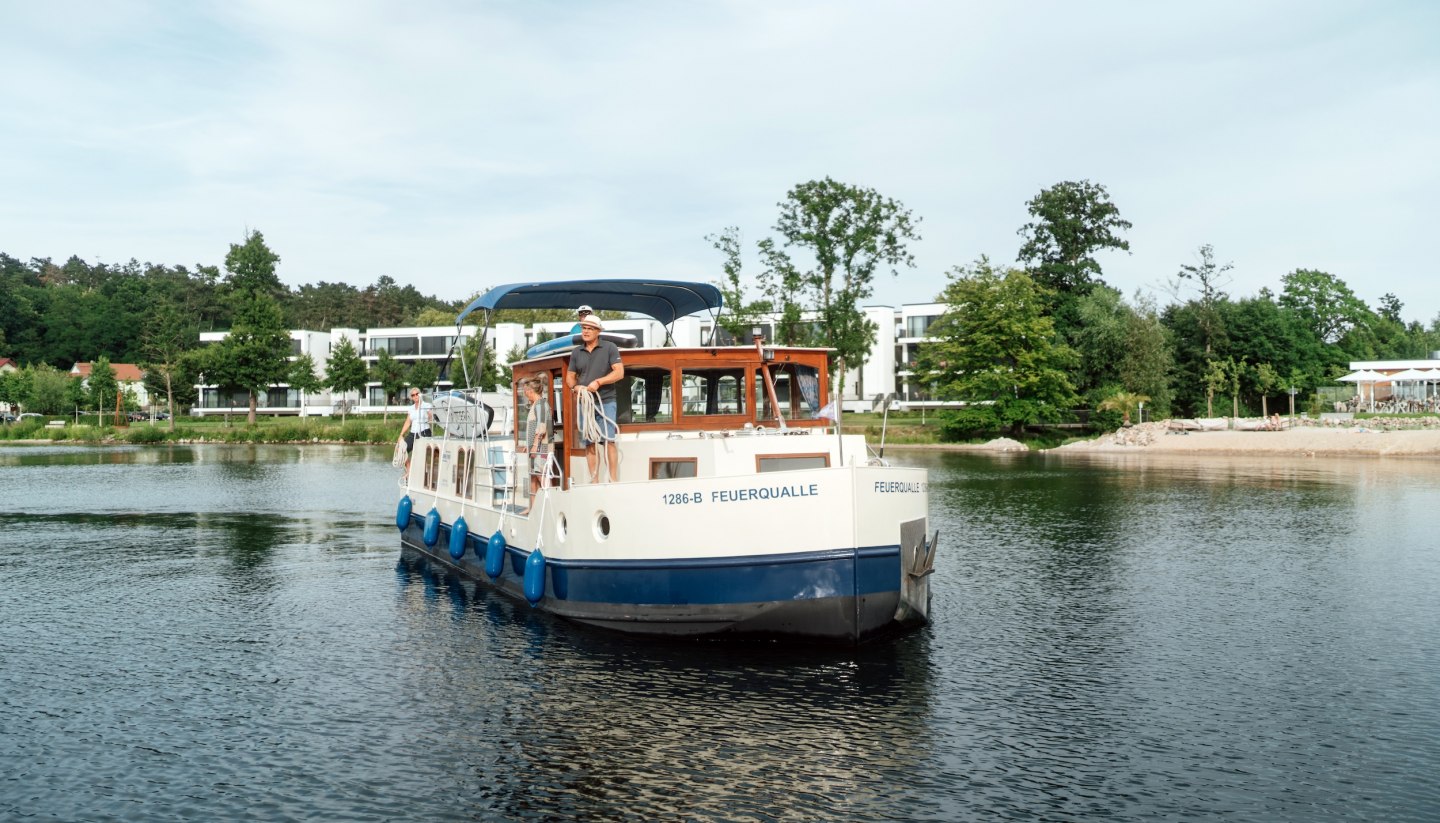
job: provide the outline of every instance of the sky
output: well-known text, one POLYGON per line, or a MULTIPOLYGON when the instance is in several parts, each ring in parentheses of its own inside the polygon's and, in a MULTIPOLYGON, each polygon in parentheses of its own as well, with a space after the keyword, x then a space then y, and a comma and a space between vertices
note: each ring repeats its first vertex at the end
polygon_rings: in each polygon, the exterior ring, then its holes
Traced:
POLYGON ((932 301, 954 268, 977 260, 1014 263, 1030 198, 1062 180, 1101 184, 1129 222, 1130 252, 1101 253, 1104 280, 1128 295, 1173 301, 1168 285, 1204 243, 1232 267, 1226 289, 1235 298, 1282 290, 1281 276, 1302 267, 1336 274, 1373 308, 1386 292, 1400 297, 1404 319, 1428 323, 1440 313, 1440 270, 1433 250, 1440 230, 1440 4, 1428 2, 1030 2, 664 2, 253 0, 151 2, 0 2, 0 251, 15 257, 220 266, 229 247, 257 229, 280 257, 279 276, 291 286, 329 280, 363 287, 386 275, 449 301, 510 281, 636 276, 718 281, 722 259, 705 238, 735 225, 746 242, 746 273, 759 271, 755 242, 772 234, 779 203, 794 185, 826 176, 897 199, 922 220, 914 267, 878 276, 871 305, 932 301))

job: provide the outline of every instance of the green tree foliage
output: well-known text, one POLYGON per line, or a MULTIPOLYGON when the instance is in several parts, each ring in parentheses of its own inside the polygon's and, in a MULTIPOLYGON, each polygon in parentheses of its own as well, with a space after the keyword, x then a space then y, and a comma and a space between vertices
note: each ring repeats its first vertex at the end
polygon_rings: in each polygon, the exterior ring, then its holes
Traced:
POLYGON ((97 409, 102 417, 115 408, 119 388, 114 369, 107 358, 102 356, 93 363, 87 383, 88 394, 90 405, 97 409))
POLYGON ((431 392, 439 380, 439 369, 434 360, 420 360, 411 365, 407 373, 407 380, 409 385, 418 388, 427 393, 431 392))
POLYGON ((1119 371, 1119 382, 1127 391, 1146 397, 1153 417, 1162 418, 1170 414, 1173 394, 1170 382, 1173 365, 1173 349, 1152 298, 1137 297, 1135 305, 1127 317, 1126 346, 1121 356, 1119 371))
POLYGON ((254 425, 260 397, 266 394, 269 387, 284 382, 289 373, 290 339, 279 303, 267 293, 245 291, 236 294, 234 300, 234 320, 229 335, 211 348, 214 354, 208 371, 220 385, 244 390, 249 394, 247 422, 254 425))
POLYGON ((366 364, 348 336, 342 338, 330 354, 326 372, 325 383, 333 391, 340 395, 343 424, 348 414, 349 403, 345 401, 348 394, 361 391, 365 387, 368 377, 366 364))
POLYGON ((774 228, 785 248, 769 247, 781 283, 798 281, 812 300, 812 308, 842 366, 841 387, 843 391, 843 366, 857 367, 869 356, 875 328, 862 313, 859 303, 872 295, 875 273, 886 268, 896 275, 899 266, 915 266, 907 244, 920 239, 916 229, 920 221, 899 201, 882 196, 876 190, 840 183, 828 177, 794 186, 779 204, 780 212, 774 228), (787 251, 796 249, 806 252, 813 261, 812 269, 795 268, 787 251))
POLYGON ((1194 306, 1196 321, 1204 342, 1204 352, 1208 357, 1214 350, 1214 342, 1223 329, 1220 307, 1228 298, 1222 289, 1229 281, 1228 273, 1233 267, 1232 263, 1218 264, 1214 261, 1213 245, 1207 244, 1201 246, 1197 254, 1198 264, 1181 266, 1173 290, 1178 294, 1182 280, 1193 284, 1198 293, 1194 306))
POLYGON ((152 397, 164 395, 169 416, 168 426, 173 432, 175 425, 176 395, 179 390, 183 396, 194 395, 186 368, 186 354, 198 346, 198 330, 193 319, 182 312, 174 301, 164 298, 156 304, 143 329, 140 349, 146 374, 147 389, 152 397))
POLYGON ((1027 203, 1027 210, 1034 219, 1017 232, 1024 238, 1018 257, 1038 284, 1050 290, 1063 302, 1070 302, 1071 297, 1087 293, 1096 283, 1102 283, 1101 267, 1095 256, 1097 252, 1107 249, 1129 250, 1129 243, 1121 235, 1133 225, 1123 219, 1103 186, 1083 180, 1061 182, 1043 190, 1027 203))
POLYGON ((748 300, 745 294, 745 284, 742 277, 743 267, 740 230, 737 226, 726 227, 719 235, 709 235, 705 238, 723 257, 722 269, 725 275, 716 284, 722 294, 724 308, 719 321, 720 327, 729 334, 731 341, 741 344, 748 342, 753 328, 761 318, 771 310, 771 302, 766 300, 748 300))
POLYGON ((1079 297, 1075 304, 1077 323, 1072 329, 1068 342, 1078 355, 1078 364, 1072 374, 1077 390, 1084 394, 1086 405, 1092 406, 1116 392, 1121 383, 1120 370, 1130 343, 1129 338, 1134 311, 1126 304, 1118 291, 1102 285, 1079 297))
POLYGON ((77 405, 71 402, 71 383, 78 388, 79 380, 71 381, 68 376, 48 364, 42 363, 30 368, 28 397, 23 401, 24 410, 45 414, 59 414, 70 410, 77 405))
MULTIPOLYGON (((461 347, 455 361, 448 368, 448 379, 456 385, 466 388, 479 388, 485 391, 494 391, 502 381, 500 370, 497 365, 495 348, 489 345, 483 346, 484 362, 477 365, 482 347, 480 334, 469 336, 461 347)), ((524 353, 512 351, 510 355, 511 362, 516 362, 524 353)))
POLYGON ((300 394, 301 416, 307 415, 307 396, 324 390, 325 382, 317 372, 317 366, 312 356, 307 352, 300 355, 290 363, 289 373, 286 377, 286 382, 300 394))
POLYGON ((383 414, 383 419, 388 421, 388 406, 392 404, 394 398, 406 384, 408 377, 408 370, 405 365, 391 357, 388 351, 381 349, 378 354, 377 359, 370 367, 369 379, 380 384, 384 395, 386 409, 383 414))
POLYGON ((1268 363, 1259 363, 1254 368, 1254 385, 1261 399, 1262 416, 1268 417, 1268 395, 1280 384, 1280 378, 1274 367, 1268 363))
POLYGON ((989 415, 997 428, 1005 427, 1020 435, 1028 424, 1059 421, 1078 400, 1066 370, 1074 366, 1075 353, 1057 340, 1052 319, 1045 313, 1047 293, 1027 273, 1017 270, 999 271, 983 258, 969 268, 954 268, 942 297, 950 308, 931 328, 930 333, 938 339, 919 348, 917 370, 933 375, 941 397, 979 405, 970 416, 989 415))
POLYGON ((1203 378, 1206 397, 1207 417, 1213 417, 1213 398, 1216 393, 1224 390, 1230 380, 1225 362, 1213 359, 1207 362, 1203 378))
POLYGON ((1341 279, 1331 274, 1314 270, 1298 269, 1282 277, 1283 288, 1279 301, 1281 306, 1297 313, 1319 339, 1326 343, 1335 343, 1368 314, 1368 308, 1341 279))
POLYGON ((242 244, 232 244, 224 260, 227 273, 226 284, 234 292, 248 292, 265 294, 277 300, 287 293, 276 272, 276 266, 281 259, 266 245, 262 233, 253 230, 248 232, 242 244))
POLYGON ((1150 401, 1149 396, 1130 392, 1120 391, 1103 400, 1097 407, 1099 411, 1116 411, 1121 413, 1123 425, 1131 425, 1131 417, 1143 403, 1150 401))

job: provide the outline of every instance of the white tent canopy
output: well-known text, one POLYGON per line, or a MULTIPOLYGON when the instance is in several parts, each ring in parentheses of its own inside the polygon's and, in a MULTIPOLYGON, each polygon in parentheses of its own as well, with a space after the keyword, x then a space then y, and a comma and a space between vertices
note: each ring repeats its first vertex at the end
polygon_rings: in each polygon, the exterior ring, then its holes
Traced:
POLYGON ((1338 379, 1342 382, 1367 383, 1371 383, 1387 379, 1385 375, 1372 370, 1360 370, 1346 375, 1338 379))

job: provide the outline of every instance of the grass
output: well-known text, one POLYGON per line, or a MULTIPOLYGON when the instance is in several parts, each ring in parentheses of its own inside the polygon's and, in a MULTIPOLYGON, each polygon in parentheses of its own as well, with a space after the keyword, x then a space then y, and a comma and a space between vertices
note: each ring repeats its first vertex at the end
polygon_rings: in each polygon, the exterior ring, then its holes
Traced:
POLYGON ((226 421, 221 418, 186 418, 178 420, 172 432, 167 421, 147 422, 118 427, 97 421, 95 415, 83 416, 78 424, 67 418, 65 426, 52 428, 46 425, 48 418, 0 426, 0 440, 44 440, 88 443, 119 442, 143 444, 185 441, 236 443, 279 443, 332 442, 390 444, 398 438, 403 417, 379 418, 351 417, 344 422, 327 417, 298 418, 294 417, 262 417, 252 426, 245 423, 243 417, 226 421))

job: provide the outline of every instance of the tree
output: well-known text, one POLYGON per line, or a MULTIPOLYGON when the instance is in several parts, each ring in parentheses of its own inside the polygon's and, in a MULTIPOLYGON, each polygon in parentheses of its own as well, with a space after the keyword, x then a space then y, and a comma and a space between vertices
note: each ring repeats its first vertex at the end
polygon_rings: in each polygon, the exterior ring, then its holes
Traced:
POLYGON ((1381 298, 1379 302, 1379 314, 1386 319, 1395 323, 1403 323, 1400 315, 1404 305, 1396 295, 1392 293, 1386 293, 1381 298))
POLYGON ((950 306, 929 332, 938 339, 921 347, 917 357, 917 370, 934 374, 942 397, 986 405, 996 424, 1022 435, 1027 424, 1059 420, 1078 400, 1065 370, 1074 364, 1074 352, 1056 339, 1052 317, 1045 315, 1046 291, 1024 272, 1018 270, 998 271, 984 257, 968 268, 956 267, 949 275, 950 281, 941 297, 950 306))
POLYGON ((1368 308, 1343 281, 1331 274, 1314 270, 1298 269, 1282 277, 1283 289, 1279 301, 1281 306, 1298 313, 1317 336, 1326 343, 1335 343, 1368 313, 1368 308))
POLYGON ((300 355, 290 363, 290 369, 286 382, 299 393, 300 411, 302 417, 307 415, 306 395, 322 391, 325 386, 324 381, 316 372, 316 364, 312 356, 307 352, 300 355))
POLYGON ((431 390, 437 383, 439 378, 439 370, 437 364, 431 360, 419 360, 409 367, 407 376, 409 385, 427 391, 431 390))
POLYGON ((1169 416, 1173 396, 1170 381, 1174 360, 1172 348, 1152 298, 1137 297, 1135 305, 1127 319, 1126 345, 1120 361, 1119 374, 1120 381, 1127 391, 1146 396, 1154 418, 1169 416))
POLYGON ((1119 411, 1122 415, 1123 425, 1129 426, 1131 422, 1131 414, 1142 404, 1150 400, 1148 396, 1134 393, 1121 391, 1107 398, 1098 405, 1098 411, 1119 411))
POLYGON ((1103 186, 1084 180, 1078 182, 1064 181, 1042 191, 1027 203, 1027 210, 1035 220, 1017 231, 1024 239, 1018 257, 1039 285, 1052 291, 1065 301, 1087 292, 1097 283, 1102 283, 1100 266, 1094 255, 1102 249, 1129 250, 1129 243, 1120 234, 1133 226, 1123 219, 1103 186))
POLYGON ((1220 288, 1228 283, 1227 273, 1234 267, 1230 262, 1218 266, 1214 260, 1212 244, 1204 244, 1198 251, 1199 261, 1197 265, 1182 265, 1175 281, 1173 290, 1178 296, 1180 279, 1194 281, 1199 293, 1196 309, 1197 319, 1204 341, 1204 351, 1207 356, 1213 352, 1215 339, 1222 327, 1219 306, 1229 298, 1220 288))
POLYGON ((162 299, 156 303, 142 333, 141 348, 148 381, 157 381, 165 396, 169 416, 168 427, 171 432, 175 427, 175 411, 176 379, 184 373, 185 354, 195 346, 199 330, 179 309, 173 301, 162 299))
POLYGON ((1268 393, 1274 390, 1280 381, 1279 375, 1270 363, 1260 363, 1255 367, 1254 385, 1260 395, 1262 408, 1262 416, 1268 418, 1268 393))
POLYGON ((115 372, 107 357, 101 356, 92 365, 87 387, 90 400, 96 407, 101 421, 108 410, 114 409, 119 390, 115 372))
MULTIPOLYGON (((494 391, 501 381, 501 374, 496 362, 496 353, 492 345, 484 345, 484 362, 477 367, 482 341, 481 336, 477 334, 468 337, 460 348, 459 363, 449 366, 449 378, 454 384, 469 388, 479 388, 485 391, 494 391)), ((513 351, 511 362, 519 359, 513 351)))
POLYGON ((379 350, 377 361, 370 366, 370 380, 380 383, 384 396, 385 406, 382 416, 382 420, 388 421, 388 408, 393 398, 406 384, 407 370, 404 364, 392 358, 387 350, 379 350))
POLYGON ((1203 377, 1206 393, 1207 417, 1213 417, 1213 398, 1215 393, 1223 389, 1228 384, 1228 375, 1225 364, 1217 360, 1210 360, 1207 364, 1203 377))
POLYGON ((29 396, 23 403, 26 410, 46 414, 58 414, 71 408, 71 387, 79 387, 80 381, 71 379, 46 363, 39 363, 29 370, 29 396))
POLYGON ((1230 358, 1225 365, 1226 386, 1232 397, 1232 418, 1239 418, 1238 403, 1238 397, 1240 392, 1242 380, 1247 369, 1245 363, 1230 358))
POLYGON ((249 394, 247 423, 255 424, 259 397, 267 393, 270 386, 284 382, 290 371, 289 360, 291 342, 279 304, 267 294, 257 291, 244 291, 236 294, 234 299, 235 313, 231 331, 221 342, 211 347, 215 352, 207 370, 219 384, 244 390, 249 394))
POLYGON ((859 366, 869 355, 875 329, 861 311, 859 303, 872 295, 874 275, 883 267, 898 275, 898 266, 914 267, 914 261, 906 243, 921 239, 915 229, 919 222, 899 201, 884 197, 872 189, 843 184, 828 177, 796 185, 779 204, 780 213, 774 227, 786 249, 801 248, 813 257, 814 267, 804 272, 782 265, 781 276, 798 273, 800 282, 812 297, 814 311, 841 365, 839 387, 844 392, 844 366, 859 366))
POLYGON ((225 259, 225 268, 229 274, 226 280, 232 290, 264 293, 277 300, 288 293, 276 274, 276 265, 281 260, 266 244, 260 231, 248 231, 243 244, 231 244, 225 259))
POLYGON ((363 389, 367 381, 367 371, 365 363, 348 337, 343 337, 331 353, 326 372, 326 385, 333 391, 341 394, 342 425, 345 421, 348 413, 349 403, 344 401, 344 395, 350 392, 358 392, 363 389))
POLYGON ((1089 293, 1079 297, 1075 305, 1077 322, 1067 342, 1078 354, 1078 364, 1072 374, 1077 390, 1087 395, 1087 405, 1093 405, 1116 391, 1116 386, 1121 383, 1120 370, 1128 347, 1133 311, 1124 301, 1119 292, 1107 286, 1096 286, 1089 293))
POLYGON ((720 289, 725 309, 719 320, 720 327, 730 334, 732 339, 740 343, 746 342, 758 320, 770 311, 771 303, 765 300, 747 300, 744 293, 744 284, 741 276, 743 268, 740 231, 737 226, 726 227, 719 235, 707 235, 705 239, 722 254, 724 260, 722 267, 725 276, 715 284, 720 289))

